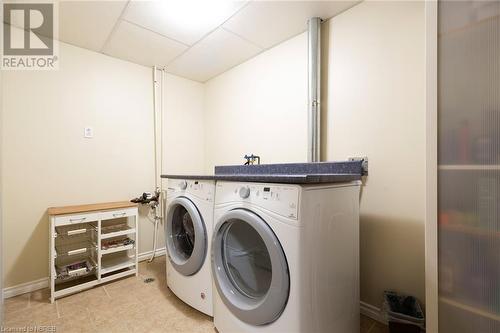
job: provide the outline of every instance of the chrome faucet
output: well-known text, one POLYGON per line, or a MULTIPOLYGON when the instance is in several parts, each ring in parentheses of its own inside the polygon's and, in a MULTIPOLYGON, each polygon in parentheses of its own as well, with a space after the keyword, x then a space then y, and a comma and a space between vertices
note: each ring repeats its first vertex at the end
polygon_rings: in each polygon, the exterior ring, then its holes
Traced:
POLYGON ((251 165, 255 164, 255 161, 257 161, 257 164, 260 164, 260 156, 254 155, 253 153, 250 155, 245 155, 244 158, 246 159, 246 163, 245 161, 244 165, 251 165))

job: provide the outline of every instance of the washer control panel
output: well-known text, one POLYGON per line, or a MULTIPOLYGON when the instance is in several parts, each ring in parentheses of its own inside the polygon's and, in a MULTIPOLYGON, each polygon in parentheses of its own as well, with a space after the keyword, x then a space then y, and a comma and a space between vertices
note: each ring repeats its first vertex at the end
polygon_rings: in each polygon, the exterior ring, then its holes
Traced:
POLYGON ((247 202, 288 218, 297 219, 298 215, 299 193, 299 187, 295 186, 274 184, 246 183, 227 182, 217 182, 216 189, 216 204, 221 204, 235 202, 247 202))
POLYGON ((245 199, 249 197, 250 195, 250 187, 246 186, 241 186, 239 190, 239 194, 242 199, 245 199))

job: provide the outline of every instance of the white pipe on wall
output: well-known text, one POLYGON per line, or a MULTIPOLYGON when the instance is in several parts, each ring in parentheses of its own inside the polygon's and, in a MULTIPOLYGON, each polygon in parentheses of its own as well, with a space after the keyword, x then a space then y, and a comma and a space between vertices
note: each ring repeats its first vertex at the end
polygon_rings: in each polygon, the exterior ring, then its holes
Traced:
POLYGON ((154 259, 156 253, 158 233, 158 228, 159 224, 162 220, 163 210, 162 200, 161 196, 163 192, 162 189, 162 184, 160 176, 163 171, 163 96, 164 72, 160 69, 160 80, 158 80, 158 70, 155 65, 153 68, 153 101, 154 123, 154 153, 155 191, 159 190, 160 197, 157 204, 154 208, 154 224, 153 245, 152 254, 149 263, 154 259))
POLYGON ((313 17, 308 20, 308 162, 320 162, 320 156, 321 146, 320 137, 321 117, 320 96, 320 83, 321 77, 320 73, 321 57, 321 18, 317 17, 313 17))
POLYGON ((159 124, 157 103, 158 105, 158 95, 157 90, 159 85, 158 78, 158 70, 155 65, 153 68, 153 101, 154 123, 154 160, 155 166, 154 164, 155 180, 155 188, 157 188, 159 183, 159 175, 160 169, 159 171, 158 142, 159 124))
MULTIPOLYGON (((164 101, 165 91, 166 77, 166 73, 165 69, 161 69, 161 73, 160 96, 161 94, 160 103, 160 151, 159 155, 160 159, 160 165, 159 176, 165 172, 163 163, 164 157, 163 153, 164 149, 163 142, 164 144, 164 101)), ((159 203, 160 213, 159 215, 162 221, 164 215, 163 206, 163 199, 164 198, 160 197, 159 203)), ((159 180, 160 196, 164 196, 163 195, 163 182, 160 176, 159 180)))

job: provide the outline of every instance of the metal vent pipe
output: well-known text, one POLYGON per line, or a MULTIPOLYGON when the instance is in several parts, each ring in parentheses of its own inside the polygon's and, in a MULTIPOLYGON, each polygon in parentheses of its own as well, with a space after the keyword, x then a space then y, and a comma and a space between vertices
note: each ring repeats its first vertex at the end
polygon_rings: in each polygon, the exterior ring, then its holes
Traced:
POLYGON ((320 138, 321 116, 320 99, 321 75, 320 71, 321 63, 321 18, 317 17, 313 17, 308 20, 308 162, 320 162, 320 157, 321 145, 320 138))

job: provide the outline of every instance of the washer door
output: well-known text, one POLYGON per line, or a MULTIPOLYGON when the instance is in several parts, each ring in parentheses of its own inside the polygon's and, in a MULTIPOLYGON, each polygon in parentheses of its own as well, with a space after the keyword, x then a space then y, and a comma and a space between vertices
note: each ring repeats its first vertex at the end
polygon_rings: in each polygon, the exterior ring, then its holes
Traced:
POLYGON ((288 267, 285 255, 279 241, 271 229, 264 220, 254 213, 243 209, 236 209, 228 212, 221 218, 215 229, 212 247, 212 267, 215 284, 222 300, 231 312, 239 319, 249 324, 256 325, 263 325, 277 320, 285 308, 288 299, 290 282, 288 267))
POLYGON ((192 275, 199 271, 203 264, 206 256, 207 248, 207 236, 204 222, 198 210, 192 201, 185 197, 178 197, 171 201, 167 208, 165 229, 166 235, 166 243, 169 259, 173 267, 180 273, 186 276, 192 275))

